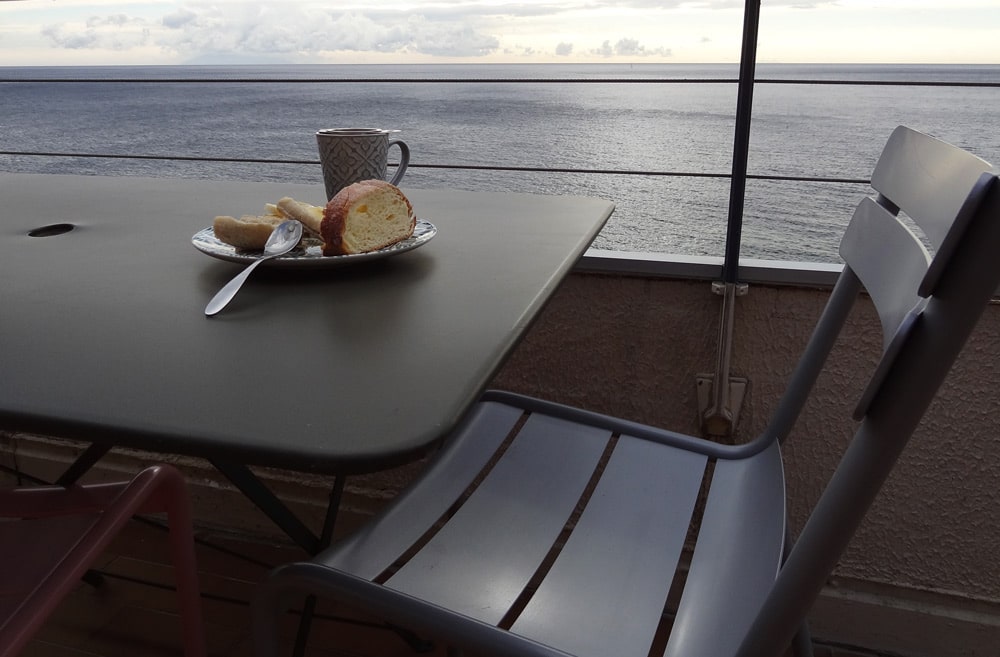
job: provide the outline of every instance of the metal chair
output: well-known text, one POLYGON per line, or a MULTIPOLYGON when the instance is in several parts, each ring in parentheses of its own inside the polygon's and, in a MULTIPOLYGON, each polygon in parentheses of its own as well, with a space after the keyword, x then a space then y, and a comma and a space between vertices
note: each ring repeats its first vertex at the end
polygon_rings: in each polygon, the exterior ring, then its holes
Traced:
POLYGON ((88 485, 28 487, 0 490, 0 657, 18 655, 64 598, 80 581, 90 567, 134 514, 167 512, 170 548, 175 571, 184 653, 188 657, 204 657, 206 650, 195 558, 190 504, 183 476, 171 466, 159 465, 146 468, 128 482, 88 485))
POLYGON ((812 604, 1000 282, 1000 187, 987 162, 930 137, 900 126, 890 137, 871 179, 878 196, 861 200, 839 249, 846 265, 767 429, 750 443, 729 446, 513 394, 487 393, 417 481, 364 528, 310 560, 278 567, 261 587, 253 606, 256 656, 276 655, 278 617, 305 593, 332 599, 477 654, 518 655, 753 657, 783 654, 793 642, 798 653, 811 651, 803 623, 812 604), (785 489, 780 444, 789 433, 862 287, 878 310, 884 333, 884 353, 856 409, 859 429, 792 549, 786 539, 785 489), (896 216, 900 208, 918 226, 935 254, 933 258, 910 223, 896 216), (679 567, 686 542, 695 544, 686 573, 679 567))

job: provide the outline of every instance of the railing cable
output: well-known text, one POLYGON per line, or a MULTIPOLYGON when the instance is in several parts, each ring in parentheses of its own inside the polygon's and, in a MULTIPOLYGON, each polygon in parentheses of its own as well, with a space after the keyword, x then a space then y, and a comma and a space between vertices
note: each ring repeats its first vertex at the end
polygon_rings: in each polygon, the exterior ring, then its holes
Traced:
MULTIPOLYGON (((569 167, 484 165, 460 164, 418 163, 410 162, 409 168, 420 169, 521 172, 528 173, 554 173, 600 175, 611 175, 727 179, 731 177, 730 173, 650 170, 575 168, 569 167)), ((135 160, 255 164, 303 165, 318 166, 320 160, 205 156, 93 153, 1 150, 0 155, 13 156, 135 160)), ((746 179, 773 181, 831 183, 850 184, 870 184, 870 178, 854 178, 765 174, 747 174, 746 179)))
MULTIPOLYGON (((15 78, 0 78, 0 84, 52 83, 65 84, 281 84, 498 84, 738 84, 739 80, 734 78, 501 78, 407 78, 403 77, 385 78, 372 77, 360 78, 334 78, 330 77, 312 78, 209 77, 201 78, 49 78, 42 77, 15 78)), ((754 84, 799 85, 891 86, 935 87, 969 87, 1000 88, 1000 82, 979 81, 915 80, 865 80, 785 78, 755 78, 754 84)))

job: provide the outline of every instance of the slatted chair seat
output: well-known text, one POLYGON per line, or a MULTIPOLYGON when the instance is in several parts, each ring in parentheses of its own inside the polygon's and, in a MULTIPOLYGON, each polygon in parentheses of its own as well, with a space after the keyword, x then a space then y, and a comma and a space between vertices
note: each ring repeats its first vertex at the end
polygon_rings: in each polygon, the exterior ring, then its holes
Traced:
POLYGON ((810 652, 804 622, 808 610, 1000 281, 1000 187, 986 162, 944 143, 901 126, 893 133, 874 172, 872 184, 880 196, 861 200, 840 247, 845 269, 767 429, 749 444, 726 445, 510 393, 487 392, 416 482, 364 528, 308 561, 281 566, 262 585, 254 604, 255 650, 259 657, 278 654, 278 617, 306 594, 333 599, 476 654, 610 656, 780 656, 797 635, 796 652, 810 652), (858 405, 859 431, 793 547, 786 541, 785 487, 781 449, 862 287, 867 291, 882 320, 885 350, 858 405), (896 217, 901 207, 921 231, 896 217))

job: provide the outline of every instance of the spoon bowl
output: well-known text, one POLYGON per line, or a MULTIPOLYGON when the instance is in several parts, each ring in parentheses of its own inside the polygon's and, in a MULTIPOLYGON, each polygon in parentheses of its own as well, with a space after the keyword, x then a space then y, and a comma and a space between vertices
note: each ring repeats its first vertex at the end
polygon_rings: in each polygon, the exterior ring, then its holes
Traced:
POLYGON ((287 220, 275 227, 265 244, 262 256, 253 262, 224 286, 219 291, 208 304, 205 309, 205 316, 215 315, 225 307, 235 296, 252 271, 263 262, 291 251, 300 241, 303 229, 302 224, 296 220, 287 220))

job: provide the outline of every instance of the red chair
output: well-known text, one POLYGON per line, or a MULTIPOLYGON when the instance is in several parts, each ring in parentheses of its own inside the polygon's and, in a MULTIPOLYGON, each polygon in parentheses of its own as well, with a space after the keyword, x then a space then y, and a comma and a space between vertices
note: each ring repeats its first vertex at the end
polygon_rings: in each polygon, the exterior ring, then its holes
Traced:
POLYGON ((191 510, 183 476, 173 466, 157 465, 143 470, 130 481, 88 485, 29 487, 0 490, 0 653, 0 657, 18 655, 69 592, 76 587, 93 562, 100 557, 114 537, 135 514, 166 512, 169 524, 169 538, 181 618, 184 653, 187 657, 203 657, 206 653, 194 549, 191 510))

